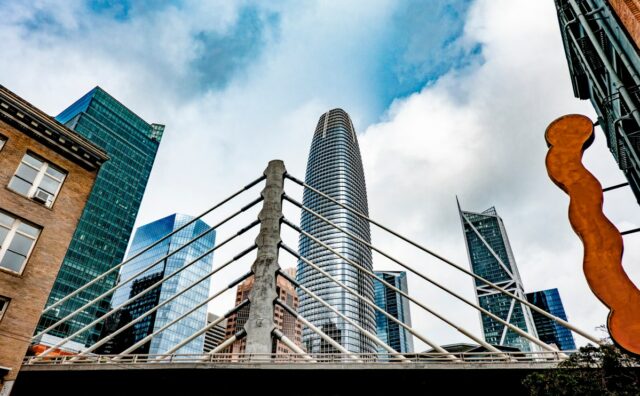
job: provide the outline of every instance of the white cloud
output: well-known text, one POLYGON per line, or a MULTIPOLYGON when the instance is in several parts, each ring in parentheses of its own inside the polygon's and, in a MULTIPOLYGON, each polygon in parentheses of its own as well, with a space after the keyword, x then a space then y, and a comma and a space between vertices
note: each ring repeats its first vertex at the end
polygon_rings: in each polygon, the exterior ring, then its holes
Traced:
MULTIPOLYGON (((386 122, 370 126, 360 139, 365 165, 372 214, 468 269, 468 262, 454 196, 459 194, 464 210, 479 211, 495 205, 505 224, 527 291, 558 287, 570 321, 589 332, 606 321, 606 310, 589 290, 581 270, 582 248, 567 221, 567 198, 547 177, 544 165, 546 150, 543 134, 548 123, 562 114, 577 112, 596 118, 590 104, 573 98, 553 2, 541 2, 485 0, 474 4, 466 25, 465 40, 482 43, 484 63, 463 73, 452 72, 414 95, 397 101, 391 108, 386 122)), ((381 232, 375 232, 374 241, 403 256, 427 273, 474 300, 471 280, 455 274, 444 264, 395 241, 381 232)), ((479 331, 478 314, 438 292, 416 277, 411 277, 410 291, 459 322, 479 331)), ((586 155, 586 164, 606 186, 623 179, 606 149, 604 138, 598 129, 596 142, 586 155)), ((606 205, 607 214, 624 229, 640 223, 637 207, 629 191, 606 196, 607 201, 617 201, 619 206, 606 205)), ((464 337, 423 314, 413 306, 413 322, 442 342, 464 341, 464 337)), ((640 280, 640 269, 634 265, 640 256, 631 236, 627 240, 625 262, 632 277, 640 280)), ((387 268, 387 263, 379 257, 375 264, 378 268, 387 268)))

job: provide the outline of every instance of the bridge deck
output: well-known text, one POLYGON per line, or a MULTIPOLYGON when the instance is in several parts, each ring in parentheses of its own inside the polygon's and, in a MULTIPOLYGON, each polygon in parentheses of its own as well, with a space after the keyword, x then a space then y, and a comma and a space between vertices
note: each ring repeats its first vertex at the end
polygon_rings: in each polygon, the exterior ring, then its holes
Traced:
POLYGON ((23 367, 13 390, 13 396, 40 394, 91 395, 109 394, 114 395, 234 395, 257 394, 304 395, 395 395, 401 392, 409 392, 422 394, 465 393, 501 395, 527 394, 521 384, 523 379, 530 373, 555 367, 555 364, 525 363, 405 363, 367 364, 316 363, 312 364, 281 363, 277 364, 261 363, 154 363, 29 365, 23 367))

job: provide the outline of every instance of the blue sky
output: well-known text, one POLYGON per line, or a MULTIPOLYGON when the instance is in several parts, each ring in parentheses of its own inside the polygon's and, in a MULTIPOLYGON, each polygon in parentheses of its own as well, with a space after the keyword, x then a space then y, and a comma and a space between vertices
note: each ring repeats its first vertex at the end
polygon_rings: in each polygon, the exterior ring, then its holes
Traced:
MULTIPOLYGON (((589 290, 580 269, 581 245, 566 221, 567 198, 549 180, 544 169, 545 143, 542 135, 548 123, 560 115, 575 112, 595 116, 590 105, 573 98, 553 2, 518 0, 430 1, 206 1, 67 1, 41 0, 34 2, 7 0, 0 3, 0 41, 4 44, 0 65, 0 82, 53 116, 98 84, 149 122, 166 124, 166 130, 136 224, 143 224, 175 212, 196 214, 261 173, 269 159, 282 158, 293 175, 303 177, 313 130, 320 115, 332 107, 343 107, 353 118, 361 148, 372 216, 435 249, 465 267, 468 263, 454 197, 459 196, 464 209, 480 211, 495 205, 505 222, 526 290, 559 287, 570 319, 589 331, 606 321, 606 311, 589 290)), ((472 282, 413 251, 375 230, 373 240, 473 300, 472 282)), ((479 333, 477 314, 410 276, 411 292, 479 333)), ((621 190, 607 194, 606 212, 622 230, 640 226, 640 214, 631 193, 621 190)), ((605 186, 622 181, 599 130, 595 144, 586 155, 586 163, 605 186)), ((464 339, 414 307, 413 320, 417 327, 443 344, 464 339)), ((628 241, 625 251, 625 263, 638 263, 640 252, 628 241)), ((398 269, 379 257, 373 257, 375 269, 398 269)), ((236 269, 221 275, 221 285, 245 271, 236 269)), ((234 298, 225 297, 212 311, 222 313, 234 298)), ((220 250, 214 261, 221 262, 235 252, 220 250)), ((627 265, 631 278, 640 281, 639 268, 627 265)), ((289 208, 286 215, 297 221, 299 214, 289 208)), ((296 235, 287 235, 291 247, 297 245, 296 235)))
MULTIPOLYGON (((172 80, 164 94, 192 100, 209 93, 224 91, 230 85, 248 83, 254 76, 250 73, 261 63, 269 60, 273 51, 283 50, 282 45, 293 39, 300 41, 307 40, 316 51, 311 59, 306 51, 293 49, 286 54, 292 70, 296 64, 311 68, 310 72, 291 76, 300 94, 325 96, 331 100, 344 97, 346 89, 354 92, 345 99, 346 108, 355 100, 362 109, 363 127, 380 119, 393 100, 416 92, 453 68, 467 67, 482 60, 481 45, 460 40, 471 1, 433 2, 412 1, 400 2, 356 2, 343 8, 339 3, 281 2, 276 5, 255 1, 243 1, 211 8, 189 1, 98 1, 72 2, 70 7, 63 9, 53 2, 38 2, 35 7, 15 2, 5 3, 0 12, 8 16, 12 30, 30 45, 45 47, 53 43, 63 50, 86 49, 92 52, 91 56, 103 56, 118 60, 123 68, 143 67, 157 78, 172 80), (302 28, 294 20, 300 16, 313 18, 313 12, 320 18, 302 28), (289 37, 291 27, 295 27, 297 36, 289 37), (171 51, 179 45, 180 54, 171 51), (191 20, 193 13, 199 14, 199 18, 191 20), (317 81, 322 87, 307 83, 317 81), (335 80, 335 85, 324 82, 335 80)), ((108 90, 108 81, 100 81, 108 90)))

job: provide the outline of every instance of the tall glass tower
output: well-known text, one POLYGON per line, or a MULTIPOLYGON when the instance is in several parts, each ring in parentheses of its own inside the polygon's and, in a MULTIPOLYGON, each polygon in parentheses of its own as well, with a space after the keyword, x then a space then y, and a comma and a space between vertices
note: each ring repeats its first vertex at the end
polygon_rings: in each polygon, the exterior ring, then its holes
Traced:
MULTIPOLYGON (((49 297, 47 307, 84 285, 123 260, 128 243, 164 129, 163 125, 147 123, 99 87, 96 87, 57 116, 56 119, 106 151, 110 158, 100 170, 49 297)), ((37 331, 41 331, 100 295, 115 285, 117 274, 113 273, 41 317, 37 331)), ((108 310, 110 298, 105 298, 95 305, 58 326, 49 333, 54 336, 67 337, 88 324, 108 310)), ((76 337, 74 341, 87 345, 93 344, 100 334, 101 324, 76 337)))
MULTIPOLYGON (((320 116, 313 138, 306 171, 306 183, 330 196, 337 201, 368 216, 368 206, 364 173, 356 134, 350 116, 341 109, 333 109, 320 116)), ((298 261, 297 280, 342 313, 373 334, 376 330, 374 310, 303 262, 298 261)), ((376 353, 376 347, 370 339, 299 289, 300 306, 299 313, 350 351, 356 353, 376 353)), ((373 280, 369 276, 302 235, 299 242, 299 253, 360 294, 374 302, 373 280)), ((329 225, 304 210, 301 216, 301 228, 353 261, 368 269, 372 270, 372 256, 371 249, 329 225)), ((370 242, 370 228, 368 222, 309 190, 305 190, 303 197, 304 205, 365 241, 370 242)), ((303 343, 309 352, 334 353, 334 348, 306 327, 303 331, 303 343)))
MULTIPOLYGON (((411 328, 410 304, 407 299, 385 285, 379 279, 374 279, 375 301, 376 305, 392 316, 411 328)), ((376 315, 377 336, 388 345, 398 352, 405 353, 410 353, 414 352, 412 336, 409 331, 387 317, 377 310, 376 315)), ((406 271, 376 271, 375 274, 380 278, 399 289, 408 294, 407 275, 406 271)), ((385 353, 387 352, 378 346, 378 353, 385 353)))
MULTIPOLYGON (((511 248, 502 219, 498 215, 494 206, 480 213, 470 212, 459 210, 463 227, 464 235, 472 271, 523 299, 526 299, 521 279, 511 248), (504 266, 493 256, 492 251, 499 257, 504 266)), ((537 336, 531 312, 528 307, 490 287, 478 280, 475 280, 475 289, 479 305, 500 318, 532 335, 537 336)), ((528 340, 520 336, 501 323, 481 313, 481 323, 485 339, 490 344, 511 346, 516 347, 523 351, 536 351, 537 347, 528 340)))
MULTIPOLYGON (((535 311, 532 311, 537 333, 540 339, 548 344, 555 344, 561 350, 576 350, 576 345, 572 334, 569 329, 535 311)), ((558 289, 551 289, 527 293, 526 297, 529 302, 549 313, 566 321, 567 317, 558 289)))
MULTIPOLYGON (((126 264, 120 269, 119 282, 127 282, 114 293, 111 306, 117 306, 164 278, 189 264, 193 260, 214 247, 216 232, 212 231, 192 243, 187 247, 134 278, 132 276, 166 255, 182 246, 198 235, 210 229, 205 222, 198 220, 192 224, 126 264)), ((213 252, 123 308, 127 313, 126 318, 132 320, 189 287, 212 270, 213 252)), ((116 348, 121 351, 179 317, 207 298, 209 293, 210 279, 205 279, 186 292, 133 326, 133 336, 129 345, 123 345, 116 348)), ((160 354, 165 353, 184 339, 204 327, 207 321, 207 305, 200 308, 156 336, 149 342, 134 353, 160 354)), ((169 233, 191 221, 193 217, 180 214, 174 214, 140 227, 136 231, 129 254, 132 256, 169 233)), ((203 353, 205 335, 203 334, 180 349, 177 353, 190 354, 203 353)), ((125 324, 120 322, 118 328, 125 324)))

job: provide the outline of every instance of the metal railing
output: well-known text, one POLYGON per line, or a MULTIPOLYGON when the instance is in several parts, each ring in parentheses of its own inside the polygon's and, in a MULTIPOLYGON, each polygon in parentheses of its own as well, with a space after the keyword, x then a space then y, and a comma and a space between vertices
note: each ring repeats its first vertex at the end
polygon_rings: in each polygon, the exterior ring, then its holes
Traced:
MULTIPOLYGON (((435 364, 452 364, 450 356, 456 356, 457 363, 472 363, 476 364, 491 363, 512 363, 516 362, 540 364, 559 363, 565 360, 559 352, 542 352, 442 352, 410 353, 404 354, 405 360, 387 353, 354 354, 358 359, 350 359, 341 353, 290 353, 260 354, 238 353, 170 354, 87 355, 79 357, 74 355, 56 356, 27 356, 23 362, 23 366, 52 365, 123 365, 181 363, 186 364, 206 364, 215 363, 237 365, 258 363, 269 364, 287 363, 300 364, 321 364, 325 363, 352 364, 391 364, 412 365, 435 364)), ((569 353, 575 351, 563 351, 569 353)))

